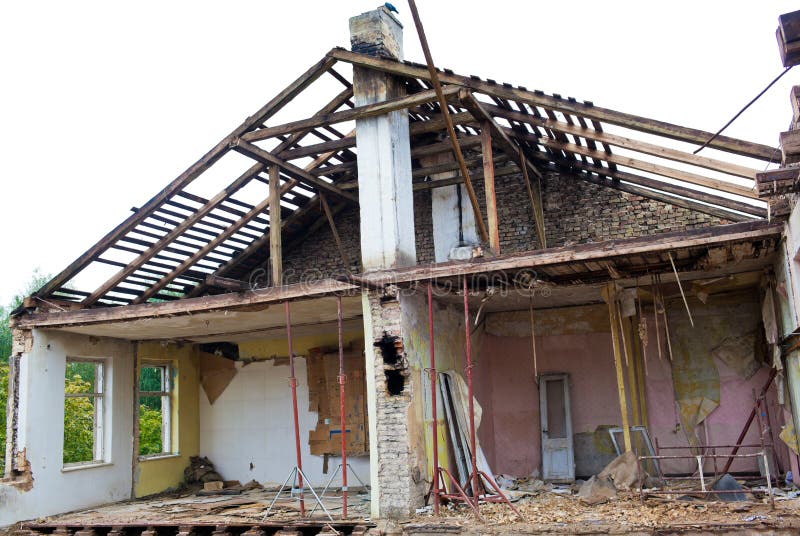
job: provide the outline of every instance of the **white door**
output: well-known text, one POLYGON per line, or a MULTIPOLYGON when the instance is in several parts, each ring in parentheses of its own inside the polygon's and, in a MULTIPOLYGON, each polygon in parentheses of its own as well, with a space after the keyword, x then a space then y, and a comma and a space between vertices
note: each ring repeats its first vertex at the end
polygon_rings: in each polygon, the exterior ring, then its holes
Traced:
POLYGON ((548 374, 540 377, 539 388, 540 402, 542 468, 543 479, 547 481, 570 482, 574 480, 574 458, 570 407, 568 374, 548 374))

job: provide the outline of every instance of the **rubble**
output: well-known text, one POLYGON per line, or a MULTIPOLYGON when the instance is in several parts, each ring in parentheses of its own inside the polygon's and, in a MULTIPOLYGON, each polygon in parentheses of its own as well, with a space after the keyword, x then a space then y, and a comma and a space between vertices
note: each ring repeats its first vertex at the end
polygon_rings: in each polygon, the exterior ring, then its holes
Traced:
POLYGON ((601 503, 617 498, 617 491, 612 480, 606 476, 592 476, 589 480, 583 483, 580 487, 577 496, 586 504, 592 505, 601 503))
POLYGON ((632 451, 627 451, 616 458, 605 467, 597 476, 601 478, 608 478, 613 482, 613 486, 618 490, 626 490, 637 489, 644 482, 645 476, 639 465, 637 455, 632 451))

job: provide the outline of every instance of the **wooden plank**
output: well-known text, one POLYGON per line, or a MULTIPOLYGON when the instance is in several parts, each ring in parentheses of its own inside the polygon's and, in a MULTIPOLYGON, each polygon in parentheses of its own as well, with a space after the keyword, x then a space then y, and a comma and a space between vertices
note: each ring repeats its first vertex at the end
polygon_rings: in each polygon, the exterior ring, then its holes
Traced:
MULTIPOLYGON (((552 97, 518 88, 489 83, 482 80, 443 72, 440 76, 441 81, 448 84, 459 85, 480 92, 541 107, 570 113, 624 127, 691 143, 702 144, 712 137, 713 133, 599 107, 552 97)), ((339 48, 333 48, 329 53, 330 57, 362 67, 374 69, 401 76, 429 80, 429 74, 425 68, 391 60, 356 53, 339 48)), ((769 162, 778 154, 778 149, 764 145, 719 135, 709 146, 720 150, 769 162)))
MULTIPOLYGON (((378 116, 436 100, 437 96, 433 89, 411 95, 370 104, 343 111, 326 114, 271 127, 264 128, 250 132, 241 136, 242 139, 252 142, 271 138, 300 131, 348 121, 378 116)), ((460 88, 453 86, 442 89, 446 98, 457 94, 460 88)))
MULTIPOLYGON (((291 160, 311 155, 317 155, 340 149, 355 147, 356 141, 354 137, 319 143, 285 151, 280 157, 286 160, 291 160)), ((439 116, 432 119, 424 121, 413 122, 409 124, 410 135, 412 138, 421 134, 441 131, 446 128, 444 120, 439 116)), ((478 124, 473 116, 468 112, 461 112, 451 115, 454 125, 459 125, 473 123, 478 124)))
POLYGON ((146 302, 150 298, 166 285, 223 242, 228 237, 234 233, 250 220, 265 210, 269 206, 270 200, 268 197, 259 203, 242 218, 228 227, 217 236, 201 248, 195 253, 184 260, 170 273, 161 278, 159 282, 153 285, 132 302, 135 304, 146 302))
POLYGON ((541 179, 541 173, 525 156, 519 145, 508 136, 505 128, 500 127, 477 99, 468 91, 464 90, 459 93, 459 98, 463 106, 479 120, 486 123, 495 135, 495 140, 508 156, 513 159, 519 158, 520 167, 523 171, 524 179, 531 197, 532 209, 536 226, 537 236, 542 247, 546 247, 546 237, 544 225, 544 211, 538 182, 534 185, 528 177, 528 171, 532 172, 537 178, 541 179))
POLYGON ((487 218, 489 237, 489 245, 495 255, 500 255, 500 242, 495 186, 494 165, 492 151, 492 141, 491 128, 487 122, 483 122, 481 130, 481 143, 485 193, 487 212, 487 218))
POLYGON ((272 286, 282 286, 283 280, 281 238, 281 221, 280 198, 281 194, 280 175, 280 169, 276 164, 269 167, 269 207, 270 225, 269 229, 270 241, 269 253, 272 276, 272 286))
POLYGON ((319 196, 325 215, 327 221, 329 225, 345 269, 349 274, 351 268, 350 261, 339 235, 333 214, 325 196, 320 194, 319 196))
MULTIPOLYGON (((570 126, 563 122, 537 118, 533 116, 490 105, 483 105, 489 113, 511 120, 523 121, 535 126, 547 127, 553 130, 583 137, 588 141, 604 143, 654 156, 721 172, 740 177, 754 180, 757 170, 746 167, 661 146, 595 130, 587 127, 570 126)), ((597 150, 595 145, 587 144, 590 149, 597 150)))
MULTIPOLYGON (((269 235, 265 234, 256 239, 240 254, 233 258, 226 264, 218 268, 214 274, 220 276, 224 275, 255 253, 262 250, 269 240, 269 235)), ((308 172, 321 165, 337 153, 334 151, 322 154, 303 169, 308 172)), ((281 190, 282 194, 299 184, 295 179, 291 179, 282 185, 281 190)), ((200 295, 208 288, 202 284, 196 287, 187 296, 191 298, 200 295)), ((311 205, 311 201, 304 208, 297 211, 287 220, 283 221, 283 227, 293 219, 302 215, 303 211, 307 210, 311 205)), ((355 139, 355 130, 351 130, 345 137, 355 139)))
POLYGON ((673 250, 689 247, 706 247, 719 244, 780 238, 784 223, 759 220, 695 229, 673 233, 668 233, 594 243, 550 248, 543 250, 517 253, 491 259, 481 258, 465 262, 450 262, 363 274, 363 278, 373 284, 403 283, 426 280, 439 277, 448 277, 524 268, 537 268, 566 263, 594 261, 598 259, 608 259, 632 255, 639 255, 666 250, 673 250))
POLYGON ((135 271, 174 241, 187 230, 207 215, 225 199, 246 185, 259 173, 263 170, 263 165, 257 163, 235 180, 232 184, 221 191, 156 242, 125 267, 101 285, 81 302, 83 306, 90 306, 135 271))
POLYGON ((243 140, 238 139, 232 142, 234 150, 258 161, 264 164, 270 164, 279 166, 285 173, 300 182, 311 186, 317 190, 327 192, 335 195, 343 199, 358 204, 358 198, 319 178, 302 169, 275 156, 269 152, 253 144, 243 140))
POLYGON ((140 319, 165 318, 183 314, 194 314, 262 304, 275 303, 291 300, 324 296, 340 292, 356 291, 360 288, 352 284, 327 279, 317 281, 279 287, 270 287, 258 290, 182 299, 168 302, 139 304, 121 307, 96 308, 62 312, 42 313, 15 317, 13 321, 15 327, 22 329, 31 329, 35 327, 60 327, 120 322, 140 319))
POLYGON ((583 174, 576 175, 585 180, 645 197, 665 202, 693 210, 736 221, 747 219, 730 212, 731 210, 745 213, 753 217, 764 218, 768 215, 764 206, 755 206, 745 203, 689 189, 662 181, 622 171, 614 171, 609 168, 600 168, 582 163, 574 162, 572 168, 589 173, 595 173, 615 180, 612 181, 587 179, 583 174), (672 196, 682 196, 688 199, 682 200, 678 199, 672 196), (721 207, 727 210, 721 211, 716 208, 721 207), (632 184, 626 184, 618 181, 625 181, 632 184), (664 192, 671 194, 664 196, 664 192), (702 203, 710 203, 710 206, 702 203))
MULTIPOLYGON (((665 177, 733 194, 752 199, 757 199, 757 195, 751 187, 742 186, 718 179, 714 179, 690 172, 676 169, 629 157, 605 153, 600 151, 593 151, 589 148, 570 143, 564 143, 545 138, 537 138, 538 143, 550 147, 562 149, 569 152, 589 156, 630 168, 651 173, 665 177)), ((507 129, 508 133, 513 135, 512 129, 507 129)))
POLYGON ((488 234, 467 167, 460 147, 455 129, 443 91, 438 73, 434 63, 425 32, 414 0, 409 0, 409 5, 426 62, 428 74, 428 80, 437 94, 440 111, 446 127, 449 139, 452 143, 454 156, 459 164, 460 172, 464 181, 464 186, 471 204, 480 239, 486 243, 489 239, 488 234))
POLYGON ((87 266, 92 260, 104 252, 114 242, 127 233, 167 199, 190 183, 221 158, 229 149, 230 141, 273 115, 336 63, 334 58, 326 56, 299 77, 221 141, 201 158, 124 221, 107 234, 40 289, 34 295, 45 296, 68 281, 87 266))
POLYGON ((610 329, 612 337, 612 344, 618 392, 618 397, 621 415, 624 443, 626 452, 632 451, 629 424, 627 399, 626 395, 620 347, 618 312, 616 304, 616 294, 615 283, 611 282, 604 288, 603 297, 607 302, 609 311, 610 329))
POLYGON ((795 193, 800 190, 800 168, 781 168, 757 174, 756 181, 756 185, 759 197, 769 197, 791 193, 795 193))
POLYGON ((782 167, 800 161, 800 130, 792 130, 780 133, 780 143, 782 154, 782 167))

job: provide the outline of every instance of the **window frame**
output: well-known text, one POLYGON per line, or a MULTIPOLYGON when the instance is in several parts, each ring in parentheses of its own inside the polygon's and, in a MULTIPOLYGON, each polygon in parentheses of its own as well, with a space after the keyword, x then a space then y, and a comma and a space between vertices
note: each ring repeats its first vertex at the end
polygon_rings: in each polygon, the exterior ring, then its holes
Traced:
POLYGON ((94 413, 93 418, 93 459, 84 461, 72 462, 67 463, 63 462, 63 452, 66 445, 64 434, 62 431, 62 470, 69 470, 108 464, 106 430, 108 426, 107 420, 110 413, 106 407, 107 403, 106 395, 108 391, 106 383, 108 364, 108 359, 93 357, 79 357, 67 356, 65 366, 64 379, 65 383, 63 396, 65 401, 70 398, 87 398, 93 400, 94 413), (66 379, 67 368, 72 363, 78 363, 91 364, 95 366, 95 372, 94 391, 83 393, 66 393, 66 379))
MULTIPOLYGON (((172 456, 177 454, 173 446, 172 427, 173 421, 172 414, 173 404, 172 395, 174 391, 172 376, 175 368, 171 361, 144 360, 140 363, 137 380, 137 411, 141 406, 141 398, 146 397, 161 397, 161 405, 162 424, 161 431, 162 448, 161 452, 141 455, 137 452, 138 459, 144 460, 172 456), (162 391, 143 391, 139 388, 141 381, 141 376, 143 368, 150 368, 163 369, 162 391)), ((137 435, 141 436, 141 428, 137 425, 137 435)), ((137 437, 137 451, 140 447, 139 437, 137 437)), ((135 418, 140 419, 138 411, 135 418)))

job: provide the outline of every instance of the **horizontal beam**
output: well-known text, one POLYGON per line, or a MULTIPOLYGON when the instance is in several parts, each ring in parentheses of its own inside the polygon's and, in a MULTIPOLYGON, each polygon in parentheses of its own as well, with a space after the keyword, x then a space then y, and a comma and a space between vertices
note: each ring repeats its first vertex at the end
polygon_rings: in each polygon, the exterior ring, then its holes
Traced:
MULTIPOLYGON (((615 180, 612 181, 602 181, 602 184, 613 187, 620 184, 619 181, 623 181, 646 188, 643 192, 656 193, 664 192, 672 195, 666 197, 673 200, 675 196, 682 196, 691 201, 697 201, 711 205, 711 208, 699 203, 694 203, 689 208, 702 212, 709 213, 706 209, 711 209, 715 206, 751 215, 758 218, 764 218, 768 215, 765 207, 752 205, 744 202, 726 198, 694 190, 678 185, 659 180, 646 177, 623 171, 600 167, 580 162, 568 162, 570 167, 588 173, 595 173, 615 180)), ((712 214, 720 217, 720 212, 716 211, 712 214)), ((731 213, 722 217, 731 219, 731 213)), ((637 192, 638 195, 649 196, 637 192)))
POLYGON ((304 170, 273 155, 269 152, 253 144, 238 138, 232 142, 233 149, 238 152, 256 160, 264 164, 271 164, 279 166, 285 174, 320 191, 328 192, 341 198, 354 203, 358 204, 358 198, 319 178, 304 170))
POLYGON ((371 284, 395 284, 466 275, 534 268, 563 264, 611 259, 625 256, 648 254, 697 247, 707 247, 729 243, 780 238, 784 226, 782 222, 760 221, 737 223, 689 230, 682 232, 643 236, 634 238, 552 248, 491 258, 482 258, 464 262, 453 261, 444 263, 373 272, 361 276, 371 284))
MULTIPOLYGON (((758 199, 752 187, 741 186, 734 183, 712 178, 686 171, 676 169, 629 157, 606 153, 598 150, 593 150, 577 144, 560 142, 550 138, 537 137, 532 134, 528 134, 523 137, 531 143, 538 143, 546 147, 562 150, 570 153, 582 155, 615 164, 651 173, 676 180, 752 199, 758 199)), ((520 137, 512 129, 504 127, 510 135, 520 137)))
POLYGON ((193 314, 264 304, 307 298, 319 297, 336 293, 357 290, 358 286, 327 279, 320 281, 234 293, 229 293, 193 298, 187 298, 168 302, 133 305, 122 307, 111 307, 59 312, 37 313, 32 315, 16 317, 13 321, 14 327, 22 329, 75 326, 169 317, 176 315, 193 314))
MULTIPOLYGON (((318 143, 289 150, 283 151, 280 155, 281 158, 288 161, 307 156, 322 154, 331 151, 335 151, 356 146, 356 138, 352 137, 318 143)), ((426 121, 416 121, 409 124, 410 136, 415 136, 426 133, 437 132, 445 128, 445 122, 438 114, 435 119, 431 119, 426 121)), ((477 124, 473 116, 468 112, 459 112, 450 116, 455 125, 472 124, 477 124)))
MULTIPOLYGON (((462 86, 482 93, 576 115, 681 141, 698 144, 706 143, 713 135, 709 132, 677 125, 666 122, 629 114, 557 97, 459 75, 440 72, 439 77, 442 83, 462 86)), ((406 63, 355 53, 336 47, 328 53, 330 57, 362 67, 378 70, 392 74, 429 81, 430 76, 426 68, 406 63)), ((779 149, 760 144, 719 135, 707 146, 720 150, 765 161, 772 161, 781 153, 779 149)))
POLYGON ((658 157, 753 180, 758 170, 665 147, 579 126, 569 124, 561 121, 542 118, 493 105, 482 103, 485 109, 494 115, 510 120, 522 122, 537 126, 603 143, 658 157))
MULTIPOLYGON (((280 125, 256 130, 243 135, 242 139, 249 141, 259 141, 299 131, 326 126, 338 123, 382 115, 433 101, 437 99, 436 93, 432 90, 427 90, 408 96, 353 108, 348 110, 317 116, 280 125)), ((443 89, 445 96, 452 96, 458 93, 459 88, 454 86, 443 89)))

